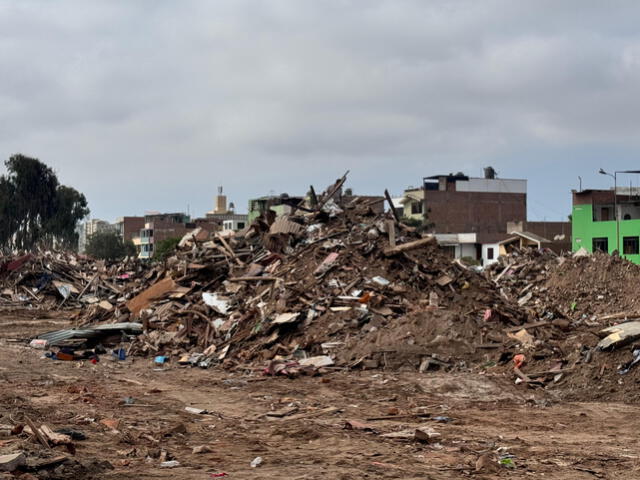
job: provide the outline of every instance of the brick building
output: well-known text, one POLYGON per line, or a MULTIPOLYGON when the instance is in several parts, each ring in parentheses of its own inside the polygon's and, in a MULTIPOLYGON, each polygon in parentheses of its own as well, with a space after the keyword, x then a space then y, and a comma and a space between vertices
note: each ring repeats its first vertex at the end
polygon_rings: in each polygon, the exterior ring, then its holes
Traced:
POLYGON ((461 174, 440 175, 423 178, 425 216, 434 233, 462 233, 507 234, 507 222, 527 221, 527 180, 499 179, 490 171, 483 178, 474 178, 461 174))
MULTIPOLYGON (((496 261, 499 255, 505 254, 507 245, 532 246, 536 248, 551 248, 557 251, 569 250, 570 226, 568 222, 527 222, 527 181, 520 179, 508 179, 496 178, 495 172, 491 167, 487 167, 483 178, 470 177, 461 173, 445 175, 438 175, 424 178, 422 192, 411 192, 423 194, 423 206, 424 216, 431 232, 435 234, 441 246, 453 256, 457 258, 466 257, 480 261, 484 266, 496 261)), ((422 197, 416 194, 409 198, 405 194, 405 212, 408 207, 415 208, 415 203, 422 197)))
POLYGON ((145 224, 145 218, 141 216, 124 216, 116 219, 115 226, 117 231, 124 242, 131 241, 138 237, 145 224))

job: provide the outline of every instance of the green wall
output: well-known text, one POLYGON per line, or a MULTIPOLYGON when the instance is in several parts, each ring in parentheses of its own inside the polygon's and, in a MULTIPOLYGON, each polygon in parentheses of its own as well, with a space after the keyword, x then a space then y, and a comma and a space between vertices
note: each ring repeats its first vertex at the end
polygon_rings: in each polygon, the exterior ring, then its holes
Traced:
MULTIPOLYGON (((253 202, 257 202, 260 200, 249 200, 248 220, 248 224, 250 224, 263 212, 262 208, 266 209, 267 201, 262 201, 262 204, 260 206, 256 205, 253 205, 253 202)), ((282 204, 280 205, 274 205, 269 207, 269 210, 275 211, 276 216, 280 216, 289 211, 289 206, 282 204)))
MULTIPOLYGON (((572 215, 572 248, 574 252, 583 247, 588 251, 592 253, 592 242, 593 238, 604 237, 608 237, 608 244, 609 254, 617 249, 616 232, 616 221, 593 221, 593 210, 592 205, 574 205, 572 215)), ((623 250, 623 237, 630 236, 640 236, 640 220, 619 220, 620 237, 619 242, 621 253, 623 250)), ((620 255, 635 263, 640 264, 640 255, 620 255)))

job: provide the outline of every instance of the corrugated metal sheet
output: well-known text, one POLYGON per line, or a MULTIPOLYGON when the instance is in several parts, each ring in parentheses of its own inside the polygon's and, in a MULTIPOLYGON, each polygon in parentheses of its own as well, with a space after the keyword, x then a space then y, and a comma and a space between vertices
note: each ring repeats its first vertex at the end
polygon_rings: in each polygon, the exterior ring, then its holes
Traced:
POLYGON ((59 330, 45 333, 38 336, 35 338, 47 340, 48 346, 54 346, 63 341, 75 338, 84 338, 88 339, 97 337, 110 335, 111 333, 123 331, 129 334, 138 334, 142 333, 142 324, 133 322, 118 323, 101 325, 91 328, 59 330))
POLYGON ((286 216, 277 217, 273 224, 271 225, 269 233, 273 234, 282 233, 298 234, 302 233, 304 227, 297 223, 288 220, 286 216))

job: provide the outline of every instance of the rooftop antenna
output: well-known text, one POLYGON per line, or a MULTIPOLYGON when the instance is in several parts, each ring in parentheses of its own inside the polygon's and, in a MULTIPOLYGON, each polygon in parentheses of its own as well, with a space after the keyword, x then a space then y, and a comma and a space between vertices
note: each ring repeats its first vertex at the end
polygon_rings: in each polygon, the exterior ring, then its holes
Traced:
POLYGON ((578 176, 579 182, 579 192, 582 192, 582 180, 581 176, 578 176))

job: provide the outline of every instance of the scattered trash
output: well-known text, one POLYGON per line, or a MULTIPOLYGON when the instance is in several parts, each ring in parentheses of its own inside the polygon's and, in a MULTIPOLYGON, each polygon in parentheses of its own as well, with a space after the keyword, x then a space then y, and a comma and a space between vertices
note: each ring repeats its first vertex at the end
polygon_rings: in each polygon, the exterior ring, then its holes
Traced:
POLYGON ((449 417, 445 416, 436 416, 432 417, 432 420, 438 423, 449 423, 449 422, 453 421, 453 419, 449 417))
POLYGON ((606 328, 600 331, 600 335, 607 335, 597 345, 600 350, 605 350, 619 348, 635 340, 640 338, 640 321, 631 321, 606 328))
POLYGON ((219 296, 215 293, 202 292, 202 296, 204 303, 213 308, 217 310, 220 314, 225 315, 228 313, 229 307, 229 303, 228 299, 219 296))
POLYGON ((209 446, 205 445, 201 445, 199 446, 193 447, 192 452, 194 454, 199 454, 208 453, 212 452, 212 450, 209 446))
POLYGON ((621 365, 618 371, 621 375, 625 375, 626 374, 639 363, 640 363, 640 348, 637 348, 632 351, 633 359, 625 364, 621 365))
POLYGON ((312 357, 300 360, 299 364, 303 366, 313 366, 317 368, 326 367, 334 365, 333 360, 328 356, 315 356, 317 357, 312 357))
POLYGON ((210 413, 206 410, 193 407, 185 407, 185 411, 189 413, 197 415, 202 415, 210 413))
POLYGON ((371 280, 375 283, 381 286, 388 286, 391 282, 388 280, 380 276, 374 276, 371 280))
POLYGON ((43 339, 32 339, 29 345, 31 348, 38 349, 45 349, 49 346, 47 340, 43 339))
POLYGON ((254 458, 250 464, 251 468, 255 468, 261 465, 263 461, 262 457, 258 456, 259 457, 254 458))
POLYGON ((513 358, 514 367, 519 369, 520 368, 522 367, 525 362, 525 356, 522 354, 516 354, 513 358))

